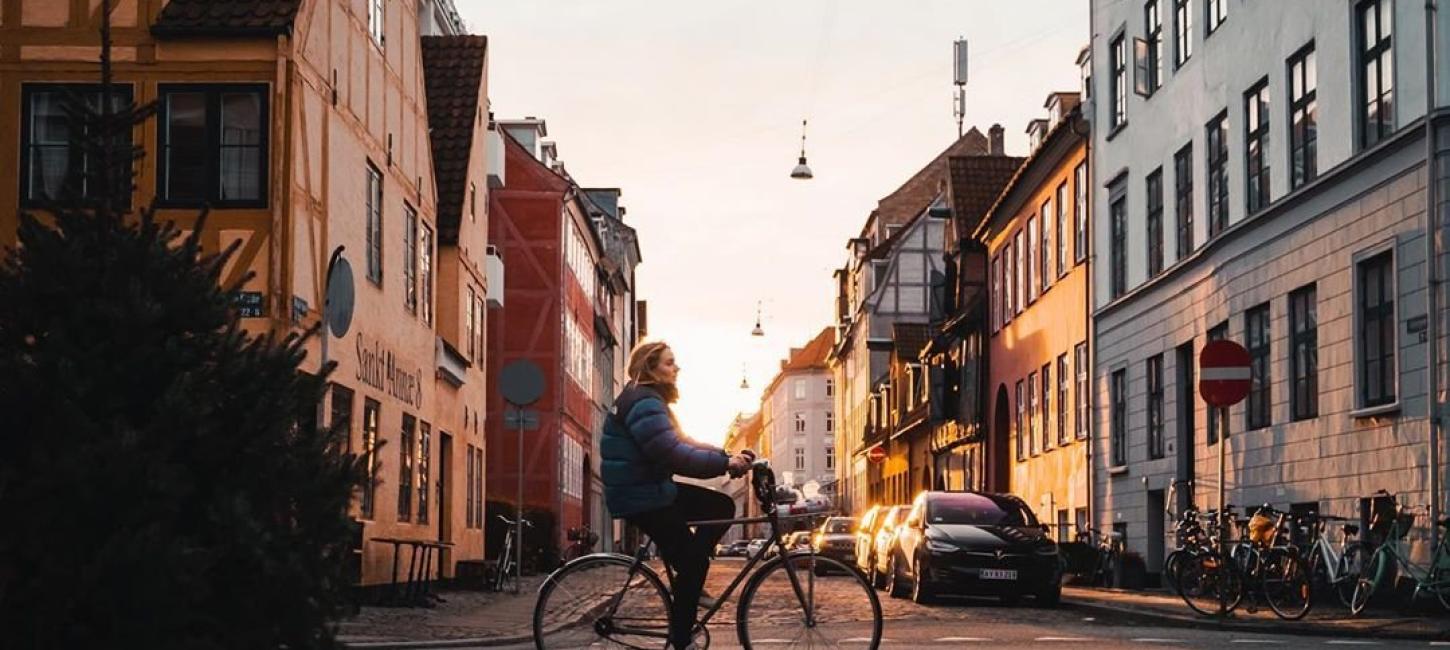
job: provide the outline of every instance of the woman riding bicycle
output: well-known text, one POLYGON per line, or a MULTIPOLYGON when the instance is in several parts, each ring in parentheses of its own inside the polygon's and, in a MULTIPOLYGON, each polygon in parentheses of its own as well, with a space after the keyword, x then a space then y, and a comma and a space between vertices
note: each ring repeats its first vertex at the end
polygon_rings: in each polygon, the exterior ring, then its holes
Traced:
POLYGON ((729 527, 725 525, 701 526, 692 531, 688 519, 729 519, 735 515, 734 503, 727 495, 698 486, 674 482, 674 474, 697 478, 714 478, 728 473, 736 478, 748 471, 754 455, 747 451, 732 456, 723 449, 684 437, 669 406, 678 398, 676 380, 679 369, 672 351, 663 341, 639 344, 630 354, 628 373, 630 381, 616 399, 614 411, 606 421, 601 440, 601 472, 606 503, 613 516, 623 518, 646 532, 675 573, 670 617, 669 648, 691 648, 691 635, 713 548, 729 527))

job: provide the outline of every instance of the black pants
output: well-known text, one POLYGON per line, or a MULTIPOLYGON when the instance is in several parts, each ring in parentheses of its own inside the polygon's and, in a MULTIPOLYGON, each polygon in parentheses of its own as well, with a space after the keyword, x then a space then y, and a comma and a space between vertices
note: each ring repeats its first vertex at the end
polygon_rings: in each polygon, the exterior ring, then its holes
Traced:
POLYGON ((728 529, 728 525, 699 526, 692 531, 687 520, 728 519, 735 515, 734 501, 723 493, 693 485, 676 483, 678 493, 675 502, 670 506, 626 517, 627 521, 639 527, 653 540, 661 556, 675 572, 672 590, 672 609, 670 615, 670 639, 672 647, 683 648, 690 642, 701 593, 709 568, 711 551, 728 529))

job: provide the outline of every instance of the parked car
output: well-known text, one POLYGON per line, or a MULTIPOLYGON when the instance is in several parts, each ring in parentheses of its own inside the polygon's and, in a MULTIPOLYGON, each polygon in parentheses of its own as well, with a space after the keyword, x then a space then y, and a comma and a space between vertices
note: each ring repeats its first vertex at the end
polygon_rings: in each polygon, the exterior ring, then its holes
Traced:
POLYGON ((788 534, 785 539, 786 547, 792 550, 806 548, 810 546, 812 533, 811 531, 797 531, 788 534))
POLYGON ((855 518, 840 516, 828 517, 811 537, 811 545, 815 553, 841 561, 849 566, 854 560, 854 530, 856 523, 855 518))
POLYGON ((927 602, 940 592, 1000 596, 1004 602, 1013 603, 1023 595, 1032 595, 1040 606, 1056 606, 1061 596, 1061 574, 1059 549, 1024 501, 1013 495, 976 492, 950 492, 928 491, 918 495, 898 531, 897 550, 890 579, 890 593, 895 597, 911 596, 916 602, 927 602))
POLYGON ((884 515, 885 506, 873 505, 860 517, 854 536, 854 560, 856 567, 864 573, 869 575, 874 564, 874 537, 876 528, 884 515))
POLYGON ((746 556, 752 556, 764 546, 768 540, 761 538, 749 540, 746 551, 746 556))
POLYGON ((909 511, 910 505, 894 505, 887 508, 873 540, 873 550, 874 562, 867 578, 878 588, 885 588, 892 570, 892 562, 895 555, 897 530, 909 511))

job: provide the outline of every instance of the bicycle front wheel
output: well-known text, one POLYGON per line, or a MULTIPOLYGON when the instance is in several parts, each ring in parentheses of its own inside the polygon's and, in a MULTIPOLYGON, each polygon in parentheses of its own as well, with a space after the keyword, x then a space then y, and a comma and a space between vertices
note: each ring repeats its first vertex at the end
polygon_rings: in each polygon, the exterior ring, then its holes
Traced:
POLYGON ((649 567, 642 565, 632 571, 634 559, 627 556, 601 553, 580 558, 553 573, 540 588, 534 612, 532 632, 536 648, 541 650, 586 648, 630 648, 657 650, 664 648, 667 640, 669 617, 669 598, 662 582, 649 567))
POLYGON ((834 559, 808 554, 794 554, 770 560, 754 573, 741 595, 737 617, 737 631, 742 648, 783 646, 801 648, 878 648, 881 642, 883 623, 881 607, 875 591, 857 569, 834 559))
POLYGON ((1187 605, 1196 612, 1205 616, 1212 616, 1231 611, 1236 608, 1244 593, 1243 579, 1236 564, 1214 552, 1206 552, 1183 560, 1178 569, 1178 592, 1187 605))
POLYGON ((1262 592, 1271 608, 1280 618, 1287 620, 1299 620, 1307 614, 1312 605, 1310 578, 1305 565, 1295 553, 1280 549, 1271 549, 1260 558, 1260 575, 1262 592))

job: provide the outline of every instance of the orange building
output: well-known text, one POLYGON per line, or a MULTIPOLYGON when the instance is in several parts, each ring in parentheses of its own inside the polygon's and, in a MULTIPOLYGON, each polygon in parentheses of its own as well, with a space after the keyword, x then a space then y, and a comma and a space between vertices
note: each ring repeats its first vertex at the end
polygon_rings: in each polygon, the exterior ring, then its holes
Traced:
POLYGON ((985 243, 988 257, 988 396, 985 486, 990 490, 1014 493, 1023 498, 1045 523, 1053 524, 1059 540, 1071 538, 1071 525, 1086 523, 1089 502, 1087 389, 1089 337, 1088 202, 1086 148, 1088 128, 1078 109, 1078 93, 1053 93, 1046 103, 1050 118, 1031 121, 1028 130, 1033 150, 976 230, 975 238, 985 243))
MULTIPOLYGON (((337 362, 327 412, 351 428, 351 450, 364 454, 385 440, 370 487, 360 494, 353 513, 363 525, 357 551, 364 585, 389 581, 395 547, 376 538, 447 542, 441 561, 447 574, 458 560, 482 555, 483 415, 483 315, 487 297, 487 64, 483 37, 419 35, 425 31, 456 32, 460 26, 448 0, 114 0, 111 14, 117 91, 139 103, 158 101, 159 113, 130 134, 148 152, 137 168, 135 205, 157 204, 160 216, 190 225, 203 207, 211 210, 202 241, 210 252, 241 242, 222 280, 228 284, 253 273, 234 299, 245 327, 252 332, 291 332, 319 323, 328 260, 340 245, 355 274, 356 303, 350 331, 330 342, 330 359, 337 362)), ((73 156, 57 128, 60 91, 96 92, 100 1, 6 0, 0 21, 0 157, 14 182, 0 184, 0 244, 14 245, 18 211, 53 190, 73 156)), ((320 340, 314 338, 307 363, 316 369, 320 340)))

